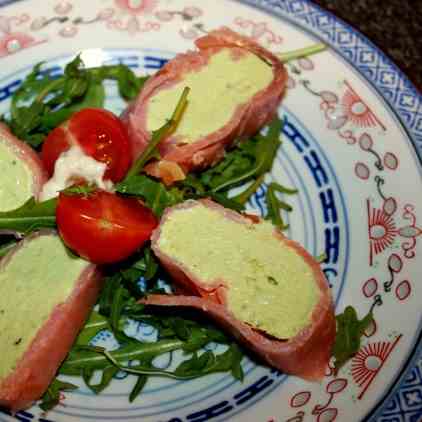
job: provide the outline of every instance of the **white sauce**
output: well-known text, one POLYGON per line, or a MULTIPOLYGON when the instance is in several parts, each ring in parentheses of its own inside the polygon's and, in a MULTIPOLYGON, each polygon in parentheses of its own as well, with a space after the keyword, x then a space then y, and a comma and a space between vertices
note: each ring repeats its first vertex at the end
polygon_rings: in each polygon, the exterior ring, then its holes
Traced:
POLYGON ((51 179, 44 184, 39 200, 44 201, 56 197, 61 191, 70 186, 78 179, 83 178, 88 184, 95 184, 98 188, 111 191, 113 186, 112 182, 108 180, 104 181, 103 177, 106 170, 106 164, 102 163, 87 155, 83 151, 79 146, 72 146, 70 149, 62 153, 56 161, 55 166, 54 173, 51 179))

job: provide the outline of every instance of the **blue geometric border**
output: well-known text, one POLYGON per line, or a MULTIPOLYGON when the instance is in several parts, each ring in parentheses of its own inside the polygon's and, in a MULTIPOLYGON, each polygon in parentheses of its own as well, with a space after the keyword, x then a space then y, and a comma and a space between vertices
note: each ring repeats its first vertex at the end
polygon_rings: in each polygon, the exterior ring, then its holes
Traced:
MULTIPOLYGON (((329 12, 321 8, 308 0, 235 0, 266 11, 273 15, 277 15, 300 27, 323 41, 339 54, 365 77, 370 84, 384 99, 391 110, 398 118, 407 132, 415 148, 416 154, 422 164, 422 96, 400 69, 377 47, 355 29, 329 12)), ((382 401, 362 422, 422 422, 422 350, 421 327, 419 327, 419 337, 416 341, 413 351, 397 376, 397 382, 391 387, 382 401)))

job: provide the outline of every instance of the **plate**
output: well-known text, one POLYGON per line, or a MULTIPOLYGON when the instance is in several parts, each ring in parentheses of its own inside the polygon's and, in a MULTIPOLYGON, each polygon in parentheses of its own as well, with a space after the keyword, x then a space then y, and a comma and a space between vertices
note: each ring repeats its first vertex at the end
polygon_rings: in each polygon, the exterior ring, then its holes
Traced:
MULTIPOLYGON (((323 269, 331 286, 338 313, 352 304, 361 316, 373 309, 376 322, 366 331, 361 350, 336 376, 330 366, 322 383, 308 383, 244 359, 245 380, 241 384, 227 375, 214 375, 188 382, 155 380, 148 384, 143 394, 130 405, 127 398, 134 382, 133 378, 116 379, 104 393, 94 397, 84 386, 74 393, 66 393, 58 407, 44 416, 36 406, 15 416, 20 421, 124 421, 187 422, 220 421, 285 422, 380 421, 418 421, 422 413, 421 298, 422 188, 422 104, 421 97, 394 64, 360 34, 333 16, 304 0, 249 0, 241 2, 226 0, 207 2, 199 0, 48 0, 11 2, 0 11, 0 113, 7 110, 11 95, 34 64, 43 60, 51 72, 60 72, 63 64, 80 51, 87 66, 121 62, 140 72, 154 72, 177 53, 192 48, 194 39, 223 24, 249 36, 278 53, 323 41, 329 45, 328 51, 289 64, 289 89, 278 114, 286 120, 282 135, 283 143, 272 172, 247 206, 265 214, 264 193, 271 179, 299 188, 299 194, 285 198, 295 208, 286 218, 290 226, 287 234, 300 242, 315 256, 325 252, 327 256, 323 269)), ((108 86, 107 106, 117 112, 125 105, 118 99, 114 86, 108 86)), ((147 327, 135 327, 142 336, 154 335, 147 327)), ((1 414, 0 421, 14 420, 10 415, 1 414)))

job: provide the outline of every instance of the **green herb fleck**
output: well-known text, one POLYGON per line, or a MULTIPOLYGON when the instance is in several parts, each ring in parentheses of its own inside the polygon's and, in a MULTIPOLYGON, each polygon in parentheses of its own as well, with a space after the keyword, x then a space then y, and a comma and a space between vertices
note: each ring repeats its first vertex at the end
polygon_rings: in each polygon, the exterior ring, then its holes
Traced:
POLYGON ((64 391, 72 391, 78 388, 78 387, 70 383, 64 382, 56 378, 52 382, 45 393, 42 397, 40 405, 41 409, 46 412, 50 410, 58 404, 60 400, 60 393, 64 391))
POLYGON ((50 228, 55 227, 56 223, 55 215, 57 203, 57 199, 52 199, 42 202, 36 202, 34 198, 30 198, 26 203, 17 209, 10 211, 0 212, 0 229, 14 231, 22 233, 28 233, 31 231, 41 228, 50 228))

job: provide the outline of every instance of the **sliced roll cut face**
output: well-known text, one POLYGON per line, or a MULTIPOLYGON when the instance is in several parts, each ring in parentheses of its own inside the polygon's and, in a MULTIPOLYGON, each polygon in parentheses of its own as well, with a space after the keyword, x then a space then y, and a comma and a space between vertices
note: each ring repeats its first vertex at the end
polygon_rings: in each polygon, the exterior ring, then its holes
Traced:
POLYGON ((186 208, 175 209, 161 225, 159 238, 155 246, 160 253, 170 257, 181 267, 187 270, 191 278, 199 281, 200 287, 205 291, 218 290, 218 295, 235 317, 253 327, 279 339, 288 339, 295 336, 305 327, 311 323, 312 312, 320 299, 321 293, 315 281, 315 274, 302 255, 298 254, 296 249, 282 244, 272 224, 262 220, 257 224, 246 218, 225 218, 218 208, 205 206, 200 201, 194 205, 186 208))

